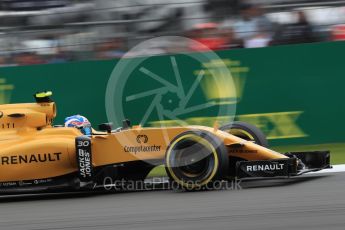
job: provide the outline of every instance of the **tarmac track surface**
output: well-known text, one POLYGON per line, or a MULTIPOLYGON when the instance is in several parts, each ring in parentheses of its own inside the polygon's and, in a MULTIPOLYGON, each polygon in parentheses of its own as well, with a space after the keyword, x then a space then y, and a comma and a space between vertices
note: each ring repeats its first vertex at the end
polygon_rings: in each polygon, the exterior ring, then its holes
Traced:
POLYGON ((316 174, 284 180, 260 180, 241 182, 242 190, 226 190, 202 192, 153 191, 83 194, 55 195, 20 197, 0 197, 0 229, 87 229, 146 229, 151 230, 160 229, 182 229, 186 230, 195 229, 241 229, 245 230, 272 229, 314 229, 334 229, 345 230, 345 172, 328 174, 316 174))

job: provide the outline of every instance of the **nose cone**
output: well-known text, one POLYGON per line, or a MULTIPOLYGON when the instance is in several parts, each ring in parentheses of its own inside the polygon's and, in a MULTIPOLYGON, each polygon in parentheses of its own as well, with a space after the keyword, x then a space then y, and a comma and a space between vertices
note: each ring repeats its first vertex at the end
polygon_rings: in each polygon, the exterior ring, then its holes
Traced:
POLYGON ((223 132, 222 131, 221 136, 223 140, 224 145, 227 147, 229 156, 237 157, 246 160, 260 160, 281 159, 288 158, 288 157, 282 154, 254 143, 250 141, 245 140, 230 134, 223 132))

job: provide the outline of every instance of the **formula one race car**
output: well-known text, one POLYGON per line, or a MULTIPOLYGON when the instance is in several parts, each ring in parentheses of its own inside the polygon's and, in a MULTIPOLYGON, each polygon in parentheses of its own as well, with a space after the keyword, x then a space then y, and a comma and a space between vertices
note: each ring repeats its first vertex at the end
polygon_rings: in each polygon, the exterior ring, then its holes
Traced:
POLYGON ((194 126, 159 128, 143 128, 139 126, 131 127, 129 121, 125 121, 123 127, 113 130, 110 124, 105 123, 99 126, 100 131, 93 130, 92 135, 85 135, 77 128, 51 125, 56 115, 56 104, 50 100, 51 92, 35 93, 36 103, 0 105, 0 192, 6 193, 34 191, 46 191, 64 189, 80 190, 85 189, 93 189, 99 185, 103 185, 107 177, 113 180, 136 181, 144 180, 155 165, 163 164, 171 181, 175 182, 183 188, 193 190, 206 186, 215 181, 220 181, 232 178, 265 177, 289 177, 330 167, 330 155, 328 151, 316 152, 292 152, 284 154, 268 149, 266 139, 262 132, 254 126, 240 122, 235 122, 220 128, 214 127, 194 126))

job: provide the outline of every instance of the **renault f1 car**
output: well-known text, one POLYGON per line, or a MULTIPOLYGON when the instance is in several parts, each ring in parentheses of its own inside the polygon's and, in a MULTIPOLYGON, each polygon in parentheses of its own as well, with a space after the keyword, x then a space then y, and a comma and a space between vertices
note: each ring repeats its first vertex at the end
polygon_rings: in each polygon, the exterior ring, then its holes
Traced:
POLYGON ((215 127, 195 126, 156 128, 144 128, 140 126, 130 126, 129 120, 124 121, 124 126, 113 131, 110 124, 104 123, 99 126, 99 131, 93 130, 92 135, 84 135, 78 128, 59 126, 53 126, 53 120, 56 115, 56 106, 50 97, 52 92, 35 93, 36 103, 31 103, 0 105, 0 191, 4 193, 35 191, 44 191, 64 189, 85 190, 93 189, 104 182, 106 177, 115 180, 135 181, 143 180, 156 165, 163 164, 171 181, 175 182, 184 188, 192 190, 206 186, 215 181, 233 178, 268 177, 284 177, 297 176, 308 172, 315 171, 330 167, 330 152, 322 151, 279 153, 267 148, 267 141, 261 131, 254 126, 239 121, 219 128, 215 127))

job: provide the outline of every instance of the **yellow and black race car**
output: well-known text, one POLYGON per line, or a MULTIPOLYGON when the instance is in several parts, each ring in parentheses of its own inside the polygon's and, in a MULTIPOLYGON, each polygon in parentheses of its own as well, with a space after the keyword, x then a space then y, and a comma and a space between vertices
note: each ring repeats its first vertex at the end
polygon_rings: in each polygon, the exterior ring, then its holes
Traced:
POLYGON ((216 181, 226 180, 230 178, 265 177, 289 177, 330 167, 330 155, 328 151, 318 152, 292 152, 284 154, 276 152, 267 148, 267 142, 262 132, 252 125, 238 122, 218 128, 214 127, 194 126, 159 128, 143 128, 139 126, 130 126, 129 121, 125 121, 123 127, 112 131, 111 125, 106 123, 99 126, 100 131, 94 131, 89 135, 85 135, 77 128, 51 125, 56 115, 56 105, 50 98, 52 92, 35 93, 36 103, 0 105, 0 191, 6 193, 29 191, 43 191, 65 189, 92 189, 105 182, 107 177, 113 180, 132 181, 144 180, 153 167, 164 163, 169 179, 184 188, 192 190, 204 187, 216 181))

